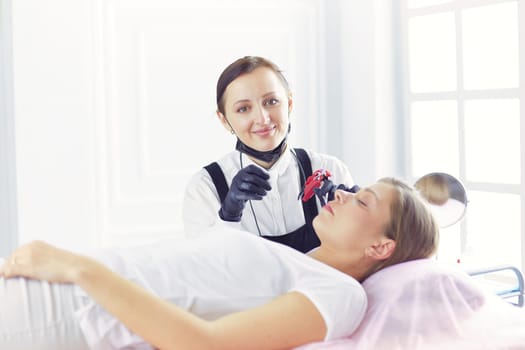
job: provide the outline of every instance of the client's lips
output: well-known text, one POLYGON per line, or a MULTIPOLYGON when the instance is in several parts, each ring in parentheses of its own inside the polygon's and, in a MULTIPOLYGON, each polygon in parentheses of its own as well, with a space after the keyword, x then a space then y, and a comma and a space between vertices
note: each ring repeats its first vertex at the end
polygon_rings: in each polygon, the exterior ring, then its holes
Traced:
POLYGON ((323 209, 328 210, 326 211, 330 212, 331 215, 335 215, 334 214, 332 207, 328 204, 327 203, 324 207, 323 205, 323 209))

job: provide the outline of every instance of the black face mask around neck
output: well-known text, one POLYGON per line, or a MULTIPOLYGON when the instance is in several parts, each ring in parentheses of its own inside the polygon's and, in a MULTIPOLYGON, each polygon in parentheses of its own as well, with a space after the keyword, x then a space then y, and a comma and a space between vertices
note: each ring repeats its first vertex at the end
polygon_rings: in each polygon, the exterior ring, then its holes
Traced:
POLYGON ((248 146, 241 141, 237 138, 236 150, 237 150, 249 156, 268 163, 273 163, 279 158, 286 148, 287 144, 287 135, 280 144, 274 149, 270 151, 258 151, 248 146))

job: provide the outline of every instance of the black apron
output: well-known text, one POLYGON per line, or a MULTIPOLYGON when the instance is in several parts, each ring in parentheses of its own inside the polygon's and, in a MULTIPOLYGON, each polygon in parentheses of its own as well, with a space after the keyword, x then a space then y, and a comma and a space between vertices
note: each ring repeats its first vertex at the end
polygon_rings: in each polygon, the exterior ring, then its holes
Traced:
MULTIPOLYGON (((277 236, 271 236, 261 235, 263 238, 280 243, 284 244, 302 252, 305 253, 320 245, 320 241, 312 226, 312 222, 314 218, 318 213, 316 202, 316 196, 313 196, 306 202, 301 201, 306 224, 292 232, 277 236)), ((222 170, 216 161, 204 167, 210 175, 218 193, 222 204, 228 192, 229 188, 222 170)), ((301 188, 303 188, 305 181, 312 173, 312 168, 310 160, 305 150, 300 148, 294 148, 299 164, 299 168, 301 172, 300 180, 301 188)))

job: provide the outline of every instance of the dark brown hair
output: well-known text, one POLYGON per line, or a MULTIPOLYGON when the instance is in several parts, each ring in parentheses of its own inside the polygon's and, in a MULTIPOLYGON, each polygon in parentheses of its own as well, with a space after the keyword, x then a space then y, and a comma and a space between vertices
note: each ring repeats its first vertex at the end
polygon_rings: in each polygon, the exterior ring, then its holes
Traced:
POLYGON ((229 84, 240 76, 251 72, 260 67, 266 67, 272 70, 280 80, 287 92, 290 92, 289 84, 278 66, 269 60, 258 56, 246 56, 236 60, 227 67, 221 74, 217 83, 216 94, 217 110, 224 114, 224 105, 223 96, 225 91, 229 84))

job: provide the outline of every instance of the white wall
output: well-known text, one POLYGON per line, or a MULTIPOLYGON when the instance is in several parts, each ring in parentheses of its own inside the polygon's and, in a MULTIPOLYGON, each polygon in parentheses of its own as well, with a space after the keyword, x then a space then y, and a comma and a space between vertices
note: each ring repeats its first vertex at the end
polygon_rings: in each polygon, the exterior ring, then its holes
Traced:
MULTIPOLYGON (((292 139, 296 144, 336 155, 347 161, 358 183, 367 183, 384 174, 392 175, 399 167, 395 156, 395 118, 392 88, 391 8, 384 2, 302 0, 274 1, 237 1, 97 0, 25 1, 12 3, 13 78, 13 111, 0 119, 5 124, 13 114, 14 126, 8 126, 13 136, 15 148, 2 153, 16 160, 16 188, 9 203, 16 203, 18 237, 21 242, 40 237, 72 248, 127 242, 175 234, 181 229, 180 214, 182 186, 193 171, 233 147, 234 142, 214 118, 214 88, 219 72, 234 59, 245 54, 265 55, 279 64, 291 82, 295 98, 292 139), (187 135, 200 135, 198 143, 187 135)), ((0 170, 0 181, 11 172, 0 170)), ((0 94, 9 100, 11 95, 4 89, 0 94)), ((12 189, 13 183, 3 187, 12 189)))
POLYGON ((398 78, 396 31, 397 1, 356 1, 333 0, 324 2, 323 26, 321 59, 323 70, 320 88, 323 97, 322 110, 323 119, 319 135, 319 149, 339 157, 349 165, 356 182, 362 184, 370 183, 383 176, 404 176, 403 140, 399 100, 401 99, 398 78))
POLYGON ((17 222, 16 201, 16 191, 14 144, 14 120, 12 94, 12 86, 11 27, 10 13, 11 5, 9 1, 0 1, 0 256, 6 255, 10 251, 17 245, 16 226, 17 222))
POLYGON ((383 176, 403 176, 403 159, 398 145, 401 127, 397 113, 395 71, 396 46, 394 41, 395 33, 393 14, 396 10, 393 6, 394 1, 379 1, 343 1, 340 11, 341 17, 341 68, 342 86, 342 144, 344 152, 342 156, 350 166, 358 183, 368 184, 383 176))

